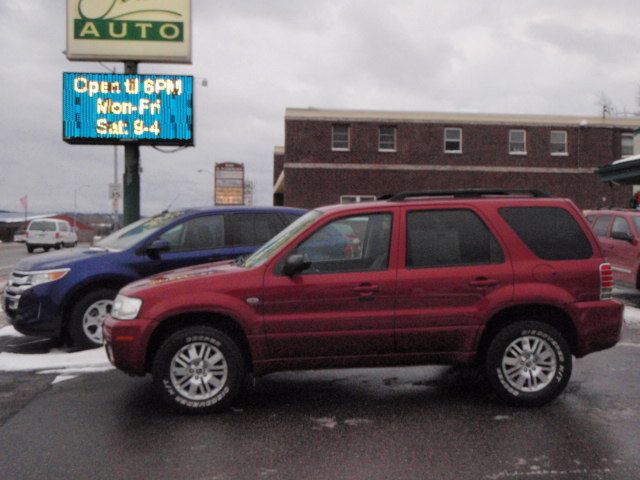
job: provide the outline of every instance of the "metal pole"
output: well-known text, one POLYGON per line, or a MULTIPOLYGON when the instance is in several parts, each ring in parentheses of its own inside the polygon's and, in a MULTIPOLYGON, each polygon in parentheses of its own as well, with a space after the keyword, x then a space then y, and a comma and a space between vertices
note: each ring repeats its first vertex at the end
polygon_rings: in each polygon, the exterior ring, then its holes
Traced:
MULTIPOLYGON (((135 144, 125 144, 124 148, 125 152, 125 162, 123 180, 124 195, 123 204, 123 224, 127 225, 136 221, 140 218, 140 188, 139 145, 135 144)), ((137 62, 124 62, 124 74, 137 74, 137 62)))
MULTIPOLYGON (((113 230, 116 231, 119 221, 118 223, 119 198, 115 197, 113 200, 113 230)), ((114 145, 114 183, 117 187, 118 181, 118 155, 117 146, 114 145)))

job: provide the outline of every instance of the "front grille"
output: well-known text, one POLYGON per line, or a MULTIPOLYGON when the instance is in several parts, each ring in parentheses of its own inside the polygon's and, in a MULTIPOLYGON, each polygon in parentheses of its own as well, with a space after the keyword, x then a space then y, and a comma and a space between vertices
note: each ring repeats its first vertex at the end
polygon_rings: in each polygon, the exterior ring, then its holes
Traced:
POLYGON ((19 301, 23 293, 33 286, 29 281, 29 273, 23 272, 13 271, 10 276, 5 291, 5 307, 8 312, 17 310, 19 301))

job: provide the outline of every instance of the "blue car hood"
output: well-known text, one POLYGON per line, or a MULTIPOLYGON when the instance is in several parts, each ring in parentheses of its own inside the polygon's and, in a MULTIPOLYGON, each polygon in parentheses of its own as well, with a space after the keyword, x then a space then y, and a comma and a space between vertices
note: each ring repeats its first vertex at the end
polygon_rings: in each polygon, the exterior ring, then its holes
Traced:
POLYGON ((70 250, 41 254, 33 255, 23 259, 18 262, 14 269, 18 271, 25 271, 48 270, 70 267, 79 262, 105 255, 112 255, 115 253, 99 248, 75 248, 70 250))

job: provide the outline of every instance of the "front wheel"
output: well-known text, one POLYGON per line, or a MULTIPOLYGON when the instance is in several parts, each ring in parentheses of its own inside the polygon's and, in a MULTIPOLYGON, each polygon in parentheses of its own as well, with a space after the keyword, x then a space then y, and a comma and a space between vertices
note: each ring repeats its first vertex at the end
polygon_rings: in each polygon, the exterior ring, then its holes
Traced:
POLYGON ((223 332, 209 326, 195 326, 176 331, 161 344, 153 362, 152 374, 155 387, 165 401, 178 410, 189 413, 200 413, 224 410, 229 407, 236 397, 241 393, 246 374, 244 358, 236 342, 223 332))
POLYGON ((554 328, 546 323, 535 321, 521 321, 507 326, 498 332, 491 342, 487 352, 485 368, 487 375, 493 389, 499 398, 507 403, 518 406, 539 406, 554 400, 565 388, 571 375, 572 365, 571 351, 564 337, 554 328))
POLYGON ((68 326, 68 333, 74 346, 83 349, 100 347, 103 343, 102 326, 108 314, 110 314, 114 299, 117 293, 116 289, 100 288, 90 292, 79 300, 72 309, 70 319, 68 326))

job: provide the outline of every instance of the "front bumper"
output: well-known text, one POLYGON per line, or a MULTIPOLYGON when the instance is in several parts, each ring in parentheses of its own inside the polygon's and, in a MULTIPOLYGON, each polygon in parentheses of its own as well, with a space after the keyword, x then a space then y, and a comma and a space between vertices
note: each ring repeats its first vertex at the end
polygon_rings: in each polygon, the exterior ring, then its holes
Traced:
POLYGON ((152 330, 151 322, 145 319, 141 319, 122 321, 116 320, 108 316, 103 325, 103 336, 107 355, 111 363, 117 368, 131 375, 146 375, 146 364, 147 348, 152 330))
POLYGON ((613 300, 582 302, 572 305, 573 314, 577 335, 575 357, 581 357, 591 353, 613 347, 619 341, 623 323, 623 314, 624 306, 621 302, 613 300))
POLYGON ((27 335, 52 338, 59 336, 62 323, 61 308, 53 299, 50 293, 50 286, 45 284, 33 287, 26 290, 18 290, 9 282, 2 296, 2 306, 9 322, 18 332, 27 335))

